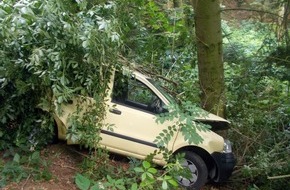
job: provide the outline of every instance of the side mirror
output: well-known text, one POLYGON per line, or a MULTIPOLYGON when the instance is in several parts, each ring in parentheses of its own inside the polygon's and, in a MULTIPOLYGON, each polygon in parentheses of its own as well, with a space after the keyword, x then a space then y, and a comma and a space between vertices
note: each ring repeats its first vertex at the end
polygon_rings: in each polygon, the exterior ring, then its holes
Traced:
POLYGON ((163 108, 163 103, 158 97, 157 100, 156 98, 150 106, 150 110, 157 114, 163 113, 168 111, 168 110, 163 108))

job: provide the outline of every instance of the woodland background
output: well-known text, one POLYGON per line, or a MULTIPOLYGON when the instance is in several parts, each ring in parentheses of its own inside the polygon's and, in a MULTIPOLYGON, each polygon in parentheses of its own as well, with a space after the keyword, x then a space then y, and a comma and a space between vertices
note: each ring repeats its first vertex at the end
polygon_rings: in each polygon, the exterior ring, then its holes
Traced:
MULTIPOLYGON (((121 64, 133 63, 143 72, 159 80, 163 79, 169 92, 180 101, 189 101, 204 107, 203 90, 200 84, 198 53, 196 33, 195 14, 190 1, 183 0, 166 1, 162 0, 154 1, 128 0, 105 1, 55 0, 44 1, 38 0, 1 0, 0 5, 0 147, 3 156, 0 160, 0 187, 4 187, 12 181, 19 181, 25 179, 31 173, 43 180, 50 176, 42 169, 46 167, 40 160, 39 151, 53 138, 54 124, 51 114, 39 110, 41 106, 49 107, 52 93, 56 96, 58 104, 77 94, 90 95, 101 103, 105 95, 106 82, 113 68, 121 64)), ((223 88, 220 92, 223 97, 222 108, 225 116, 231 123, 231 127, 224 135, 232 141, 237 160, 237 166, 227 185, 233 189, 285 189, 289 188, 290 160, 290 42, 289 26, 290 0, 224 0, 219 2, 221 11, 222 51, 222 73, 219 73, 223 88)), ((113 186, 116 178, 112 171, 106 171, 111 178, 106 180, 113 186)), ((101 107, 96 114, 100 120, 103 116, 101 107)), ((123 182, 130 184, 130 180, 123 176, 123 182)), ((87 167, 85 171, 90 171, 98 168, 87 167)), ((90 176, 90 180, 99 180, 90 176)), ((90 145, 90 141, 83 144, 90 145)))

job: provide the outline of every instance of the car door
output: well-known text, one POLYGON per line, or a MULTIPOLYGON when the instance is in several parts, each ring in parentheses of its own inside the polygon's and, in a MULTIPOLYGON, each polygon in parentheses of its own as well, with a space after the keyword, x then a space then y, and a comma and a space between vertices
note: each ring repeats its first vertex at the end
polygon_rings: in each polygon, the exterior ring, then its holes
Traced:
POLYGON ((165 110, 164 108, 164 104, 161 100, 148 85, 134 77, 126 77, 118 72, 115 77, 114 85, 113 89, 112 100, 109 104, 109 110, 106 118, 106 122, 114 125, 113 130, 102 130, 102 144, 106 146, 111 151, 131 156, 142 158, 153 152, 158 148, 154 142, 154 141, 157 136, 166 126, 166 124, 156 124, 156 118, 157 114, 165 110))

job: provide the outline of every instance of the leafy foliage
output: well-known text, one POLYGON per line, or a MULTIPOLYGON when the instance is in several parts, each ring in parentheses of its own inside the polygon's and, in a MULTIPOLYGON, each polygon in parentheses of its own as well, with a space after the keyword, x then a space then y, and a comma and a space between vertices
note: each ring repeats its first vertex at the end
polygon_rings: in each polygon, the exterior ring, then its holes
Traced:
MULTIPOLYGON (((57 103, 62 103, 68 101, 76 94, 89 95, 95 98, 96 102, 100 104, 104 98, 108 79, 111 73, 112 66, 115 62, 116 50, 120 44, 119 33, 115 30, 116 24, 113 16, 115 4, 96 4, 84 6, 83 2, 71 4, 71 1, 57 1, 59 0, 45 1, 32 0, 30 1, 8 1, 0 3, 1 9, 1 61, 0 59, 1 87, 0 95, 1 103, 1 133, 7 133, 3 128, 9 128, 9 124, 16 124, 17 130, 20 136, 27 135, 24 131, 30 132, 33 125, 34 129, 42 127, 44 133, 53 131, 53 123, 51 118, 41 119, 38 117, 43 117, 43 113, 36 110, 39 105, 48 111, 53 110, 52 99, 52 91, 57 103)), ((96 110, 99 114, 99 120, 103 119, 100 110, 96 110)), ((98 109, 104 109, 104 106, 99 106, 98 109)), ((45 138, 41 141, 46 142, 45 138)))
POLYGON ((284 55, 283 51, 278 55, 281 44, 277 44, 270 25, 263 23, 244 22, 240 29, 227 28, 227 32, 232 34, 225 39, 227 43, 225 47, 226 76, 229 117, 232 122, 231 139, 234 143, 235 151, 239 160, 238 165, 240 168, 237 178, 252 181, 255 187, 260 188, 281 189, 285 188, 289 185, 285 179, 273 180, 267 180, 267 177, 278 175, 289 174, 289 144, 290 140, 285 129, 289 124, 289 117, 290 113, 289 106, 289 81, 288 76, 289 70, 286 66, 288 62, 284 55), (237 147, 244 147, 242 149, 237 147))
POLYGON ((0 162, 0 166, 1 170, 0 186, 1 188, 5 186, 8 182, 12 181, 17 182, 21 181, 22 179, 26 179, 30 177, 31 176, 36 180, 44 179, 47 180, 51 179, 51 175, 48 170, 48 163, 44 160, 40 158, 40 154, 39 150, 34 152, 27 155, 20 156, 20 154, 16 153, 15 152, 13 156, 12 154, 13 159, 5 162, 1 159, 0 162))
POLYGON ((209 130, 209 126, 199 122, 195 121, 197 117, 206 117, 208 113, 202 110, 195 105, 188 101, 184 102, 181 102, 181 105, 175 104, 171 104, 168 108, 169 112, 163 113, 159 115, 161 116, 157 118, 157 122, 163 123, 168 120, 172 121, 176 124, 172 126, 168 126, 168 129, 165 129, 157 136, 155 141, 159 147, 163 147, 166 146, 173 136, 174 132, 180 131, 184 137, 184 140, 188 142, 190 144, 198 144, 203 142, 203 138, 199 135, 197 131, 207 131, 209 130))
MULTIPOLYGON (((91 147, 98 143, 97 135, 101 126, 92 124, 102 121, 105 107, 102 103, 106 95, 107 83, 113 67, 117 65, 117 55, 120 54, 132 62, 137 62, 144 72, 160 79, 172 82, 166 88, 181 101, 189 100, 193 102, 199 102, 198 73, 196 66, 196 57, 194 37, 193 11, 191 7, 186 5, 180 8, 165 8, 160 1, 90 1, 52 0, 48 1, 32 0, 2 0, 0 6, 0 150, 9 149, 13 144, 25 150, 31 150, 46 144, 47 140, 53 136, 53 119, 50 114, 40 111, 39 107, 49 112, 54 110, 53 98, 59 104, 68 102, 79 95, 90 96, 98 106, 89 110, 82 118, 78 117, 80 110, 71 117, 69 136, 91 147)), ((256 189, 261 188, 282 189, 288 186, 286 179, 267 180, 268 176, 289 174, 289 119, 290 112, 289 91, 289 43, 277 40, 274 29, 279 26, 266 22, 245 21, 223 22, 225 72, 226 80, 228 117, 232 123, 232 128, 228 134, 234 146, 238 160, 237 175, 231 178, 239 184, 242 179, 246 187, 256 189)), ((110 169, 95 164, 97 156, 103 158, 101 153, 94 152, 94 159, 85 163, 90 178, 94 171, 98 181, 101 174, 96 172, 96 165, 108 173, 105 178, 109 188, 123 187, 137 189, 141 183, 145 184, 153 178, 161 183, 159 187, 165 188, 170 182, 168 176, 161 179, 156 177, 151 165, 136 165, 137 170, 123 177, 120 171, 116 172, 119 176, 109 173, 110 169), (143 181, 136 178, 137 173, 145 176, 143 181)), ((164 122, 165 118, 173 120, 180 117, 175 126, 171 126, 157 137, 156 141, 161 146, 167 143, 175 131, 180 128, 189 142, 198 143, 202 140, 195 136, 197 130, 206 130, 206 127, 196 124, 196 128, 185 127, 191 125, 196 109, 192 104, 184 103, 183 107, 174 107, 171 115, 159 118, 159 122, 164 122)), ((24 156, 15 154, 14 160, 6 165, 1 162, 1 172, 6 178, 1 181, 2 185, 8 181, 28 177, 20 161, 24 156)), ((81 174, 76 176, 78 186, 85 189, 97 185, 94 181, 85 179, 81 174)), ((280 2, 275 4, 275 9, 281 5, 280 2)))
POLYGON ((164 171, 157 170, 154 165, 147 161, 143 161, 143 162, 132 160, 130 167, 127 171, 121 168, 117 171, 107 170, 102 175, 102 176, 106 175, 107 176, 100 179, 96 178, 96 176, 92 175, 87 176, 82 174, 77 174, 75 180, 76 183, 79 189, 83 190, 92 189, 125 189, 137 190, 146 189, 169 189, 178 187, 178 183, 177 183, 175 178, 171 177, 176 175, 178 170, 182 168, 179 162, 168 164, 164 171), (172 175, 174 171, 175 175, 172 175))
MULTIPOLYGON (((137 53, 144 52, 140 59, 151 60, 152 55, 157 58, 170 48, 177 38, 184 39, 187 31, 182 25, 182 13, 179 18, 172 15, 178 13, 174 10, 170 13, 172 20, 170 21, 158 5, 152 1, 146 2, 135 2, 142 10, 130 9, 139 14, 135 17, 130 14, 124 14, 128 2, 123 2, 118 6, 113 2, 106 3, 96 2, 78 1, 74 3, 68 0, 64 1, 53 0, 44 2, 37 0, 13 2, 8 0, 0 4, 1 8, 1 25, 2 31, 0 35, 1 40, 1 93, 1 106, 6 108, 2 111, 1 131, 0 135, 4 136, 8 133, 4 129, 11 123, 16 123, 18 128, 15 129, 20 136, 27 135, 34 137, 30 129, 37 129, 40 123, 45 135, 47 131, 53 132, 53 119, 49 114, 39 113, 37 108, 40 107, 49 112, 55 110, 52 100, 59 104, 64 104, 81 95, 92 97, 95 104, 88 110, 81 110, 81 106, 70 118, 70 130, 68 136, 90 147, 95 147, 100 139, 98 135, 101 125, 94 125, 101 122, 104 116, 104 100, 108 82, 112 69, 116 63, 116 55, 120 51, 121 39, 128 40, 127 35, 132 31, 129 27, 136 28, 143 40, 138 39, 133 43, 141 44, 129 48, 125 48, 123 53, 130 55, 135 48, 137 53), (120 36, 119 27, 120 23, 125 23, 129 28, 123 30, 124 36, 120 36), (116 12, 134 19, 120 17, 124 21, 119 23, 117 17, 116 12), (146 16, 145 23, 140 22, 138 16, 146 16), (164 46, 169 38, 171 42, 169 45, 164 46), (182 35, 176 32, 177 28, 182 31, 182 35), (174 22, 173 28, 169 23, 174 22), (22 125, 23 121, 29 124, 22 125), (79 116, 82 111, 86 113, 79 116), (138 24, 133 23, 138 19, 138 24), (157 35, 149 33, 160 33, 157 35), (20 107, 21 109, 14 109, 20 107)), ((7 138, 12 138, 16 145, 27 144, 25 140, 19 141, 18 136, 11 135, 7 138)), ((78 175, 78 185, 87 184, 81 188, 87 188, 89 182, 78 175)), ((109 184, 119 186, 124 182, 108 177, 109 184)), ((32 139, 34 143, 45 143, 47 139, 32 139)), ((162 182, 164 189, 167 185, 166 180, 170 180, 168 176, 162 182)), ((3 149, 8 146, 6 143, 8 139, 4 139, 3 149)), ((147 176, 152 177, 149 171, 147 176)))

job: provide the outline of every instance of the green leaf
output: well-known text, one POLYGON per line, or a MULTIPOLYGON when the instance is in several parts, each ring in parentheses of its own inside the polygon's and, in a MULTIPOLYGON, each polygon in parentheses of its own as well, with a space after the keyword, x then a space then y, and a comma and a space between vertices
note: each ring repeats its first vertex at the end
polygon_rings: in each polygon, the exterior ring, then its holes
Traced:
POLYGON ((139 173, 144 172, 143 168, 137 167, 136 168, 135 166, 134 171, 139 172, 139 173))
POLYGON ((87 48, 89 46, 89 42, 87 41, 83 41, 82 46, 84 47, 82 48, 87 48))
POLYGON ((90 186, 90 180, 82 175, 81 174, 77 174, 75 180, 75 182, 78 188, 80 188, 82 190, 88 190, 90 186))
POLYGON ((62 103, 63 101, 63 97, 61 96, 59 96, 57 100, 58 103, 62 103))
POLYGON ((167 175, 165 175, 164 178, 166 180, 172 179, 172 177, 167 175))
POLYGON ((65 86, 66 82, 65 76, 63 75, 60 79, 61 84, 65 86))
POLYGON ((137 190, 138 188, 138 187, 137 183, 134 183, 133 185, 132 183, 131 190, 137 190))
POLYGON ((167 181, 164 180, 162 183, 162 189, 168 189, 168 185, 167 181))
POLYGON ((148 171, 149 172, 153 174, 156 174, 157 172, 158 171, 154 168, 149 168, 148 171))
POLYGON ((141 176, 141 180, 144 181, 145 180, 147 175, 145 174, 147 173, 143 173, 141 176))
POLYGON ((175 181, 177 180, 171 179, 167 181, 169 182, 169 183, 175 187, 179 186, 177 185, 179 184, 175 181))
POLYGON ((98 184, 93 185, 90 189, 91 190, 102 190, 104 188, 100 188, 98 184))
POLYGON ((33 153, 31 157, 32 160, 36 160, 40 159, 40 153, 37 151, 33 153))
POLYGON ((117 182, 114 183, 119 184, 124 184, 124 180, 122 178, 115 181, 117 182))
POLYGON ((13 161, 17 163, 21 162, 20 161, 20 156, 17 152, 14 156, 13 161))
POLYGON ((145 169, 146 169, 150 168, 151 164, 147 161, 143 161, 143 163, 142 164, 145 169))
POLYGON ((147 175, 149 179, 154 179, 154 177, 151 173, 147 172, 145 173, 143 173, 147 175))
POLYGON ((113 178, 109 175, 107 175, 107 178, 109 183, 113 183, 114 182, 113 178))

